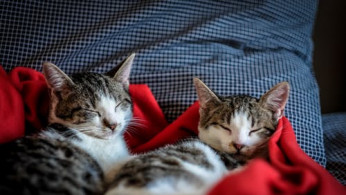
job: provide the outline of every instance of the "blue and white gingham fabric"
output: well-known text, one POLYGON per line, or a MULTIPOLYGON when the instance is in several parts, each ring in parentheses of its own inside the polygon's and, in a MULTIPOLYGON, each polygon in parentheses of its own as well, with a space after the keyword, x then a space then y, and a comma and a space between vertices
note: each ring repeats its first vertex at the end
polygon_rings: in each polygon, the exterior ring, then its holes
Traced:
POLYGON ((338 179, 341 184, 346 185, 346 113, 332 113, 330 114, 324 114, 322 118, 323 123, 324 135, 324 139, 326 154, 327 163, 326 166, 327 170, 336 178, 338 179))
POLYGON ((295 1, 270 0, 228 1, 180 1, 158 0, 145 1, 141 0, 89 2, 65 1, 38 1, 1 1, 0 8, 1 36, 0 43, 0 64, 8 71, 16 66, 24 66, 41 70, 41 64, 45 61, 50 61, 58 65, 64 72, 71 73, 85 71, 105 72, 116 65, 132 52, 137 53, 131 76, 131 83, 145 83, 149 85, 168 121, 172 121, 193 103, 197 97, 192 82, 192 77, 199 77, 212 89, 221 95, 249 94, 258 97, 277 83, 283 81, 289 81, 292 89, 285 114, 292 123, 299 143, 305 152, 319 163, 325 166, 325 158, 319 100, 318 86, 313 76, 311 57, 313 45, 311 39, 312 30, 317 4, 315 0, 295 1))

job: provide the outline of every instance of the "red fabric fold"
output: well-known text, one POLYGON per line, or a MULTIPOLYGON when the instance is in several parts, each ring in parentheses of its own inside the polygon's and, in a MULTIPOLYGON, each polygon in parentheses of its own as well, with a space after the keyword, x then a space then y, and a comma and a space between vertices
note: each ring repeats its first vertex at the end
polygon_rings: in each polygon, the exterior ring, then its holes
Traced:
MULTIPOLYGON (((297 143, 292 127, 287 118, 283 117, 279 122, 277 130, 269 142, 269 154, 270 162, 258 159, 252 161, 241 171, 227 175, 210 190, 209 195, 238 194, 346 194, 346 189, 333 178, 325 169, 315 162, 302 151, 297 143)), ((26 124, 26 130, 31 129, 39 130, 46 125, 48 110, 48 92, 43 75, 37 71, 27 68, 17 67, 7 75, 0 66, 0 116, 1 120, 0 127, 0 143, 7 142, 24 135, 24 124, 26 124)), ((188 137, 197 135, 197 128, 199 117, 198 110, 199 106, 197 101, 171 124, 167 123, 161 110, 149 88, 145 85, 130 85, 130 93, 134 103, 133 111, 135 120, 129 127, 125 137, 130 149, 134 153, 142 153, 159 147, 188 137)))
POLYGON ((136 85, 130 85, 130 89, 129 89, 133 103, 134 118, 130 124, 128 129, 125 135, 125 140, 127 140, 129 146, 132 148, 138 147, 143 144, 149 140, 162 130, 162 129, 168 125, 167 121, 165 119, 164 115, 155 99, 150 90, 148 86, 143 84, 136 85))
MULTIPOLYGON (((136 153, 140 153, 152 150, 165 145, 174 143, 178 140, 197 135, 198 130, 197 129, 198 122, 199 120, 199 116, 198 112, 199 106, 198 102, 196 102, 179 117, 172 123, 168 125, 163 128, 153 136, 150 140, 146 140, 143 144, 133 148, 130 140, 129 144, 132 152, 136 153)), ((163 120, 163 118, 156 118, 155 120, 163 120)), ((152 96, 152 94, 147 94, 148 96, 152 96)), ((134 113, 135 117, 138 114, 134 113)), ((148 131, 143 131, 144 134, 148 131)), ((152 125, 155 126, 155 123, 152 125)), ((147 129, 150 131, 150 128, 147 129)))
POLYGON ((21 95, 13 85, 8 77, 6 73, 0 65, 0 143, 2 143, 15 139, 24 135, 25 126, 24 113, 24 109, 22 97, 21 95))
POLYGON ((17 67, 11 71, 8 75, 9 79, 12 83, 14 87, 18 90, 22 97, 22 100, 24 104, 25 117, 26 127, 26 132, 30 133, 43 128, 47 125, 47 121, 49 102, 48 89, 43 74, 35 70, 27 68, 21 67, 17 67))

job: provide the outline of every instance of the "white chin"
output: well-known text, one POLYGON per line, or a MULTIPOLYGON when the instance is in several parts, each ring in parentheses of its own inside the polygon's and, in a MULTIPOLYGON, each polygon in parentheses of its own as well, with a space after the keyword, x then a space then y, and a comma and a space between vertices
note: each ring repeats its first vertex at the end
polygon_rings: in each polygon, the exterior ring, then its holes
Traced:
POLYGON ((107 132, 105 133, 105 137, 109 139, 110 138, 115 137, 117 133, 115 132, 109 131, 111 132, 107 132))

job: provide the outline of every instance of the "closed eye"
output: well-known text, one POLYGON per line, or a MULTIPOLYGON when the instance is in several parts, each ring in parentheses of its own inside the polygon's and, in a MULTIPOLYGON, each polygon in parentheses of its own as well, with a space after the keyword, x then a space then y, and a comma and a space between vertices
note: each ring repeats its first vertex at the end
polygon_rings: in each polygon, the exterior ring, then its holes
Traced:
POLYGON ((115 108, 115 109, 121 105, 122 103, 126 102, 130 103, 132 102, 128 99, 125 99, 123 100, 116 105, 115 108))
POLYGON ((97 111, 88 109, 82 109, 88 112, 96 113, 100 118, 101 114, 97 111))
POLYGON ((232 132, 231 129, 223 125, 219 124, 215 122, 210 124, 210 125, 216 126, 220 126, 222 128, 227 131, 232 132))
POLYGON ((269 135, 273 133, 274 131, 275 130, 265 127, 260 127, 262 128, 255 129, 250 131, 249 134, 250 135, 253 133, 255 133, 264 129, 266 134, 269 135))
POLYGON ((232 132, 231 129, 222 125, 218 125, 221 127, 225 130, 231 132, 232 132))
POLYGON ((263 128, 259 128, 257 129, 251 130, 249 133, 250 136, 251 134, 259 131, 263 128))

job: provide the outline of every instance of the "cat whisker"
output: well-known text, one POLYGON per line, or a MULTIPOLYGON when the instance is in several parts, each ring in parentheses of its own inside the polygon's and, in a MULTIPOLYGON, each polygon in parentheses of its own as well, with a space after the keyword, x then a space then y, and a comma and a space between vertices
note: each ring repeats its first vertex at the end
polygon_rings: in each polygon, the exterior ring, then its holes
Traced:
POLYGON ((132 136, 139 135, 140 135, 139 131, 140 133, 139 129, 134 128, 129 126, 126 130, 127 133, 132 136))
POLYGON ((87 132, 91 132, 96 130, 94 129, 83 129, 85 130, 80 129, 79 131, 84 133, 87 132))
POLYGON ((146 121, 142 119, 138 118, 134 118, 125 122, 128 122, 129 126, 144 127, 145 127, 145 124, 144 124, 146 121))
POLYGON ((146 121, 144 119, 137 117, 133 117, 133 118, 129 120, 131 121, 146 121))
POLYGON ((72 131, 74 130, 66 130, 68 131, 60 132, 61 135, 65 137, 69 137, 74 135, 76 134, 72 131))
MULTIPOLYGON (((124 140, 126 143, 130 142, 128 141, 132 139, 131 138, 127 138, 129 137, 124 136, 124 140)), ((134 137, 134 136, 128 133, 128 134, 130 137, 134 137)))
POLYGON ((78 131, 85 133, 93 132, 98 131, 102 131, 102 128, 93 127, 93 128, 88 127, 86 128, 78 128, 78 131))
POLYGON ((128 127, 134 128, 138 127, 139 128, 143 128, 147 126, 145 125, 140 123, 130 122, 128 125, 128 127))

